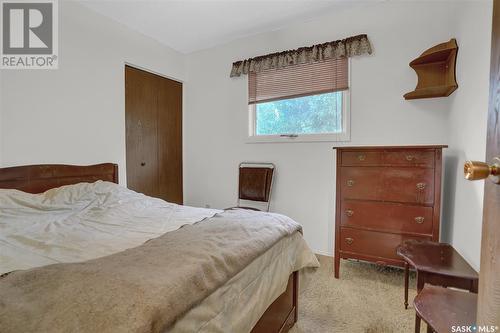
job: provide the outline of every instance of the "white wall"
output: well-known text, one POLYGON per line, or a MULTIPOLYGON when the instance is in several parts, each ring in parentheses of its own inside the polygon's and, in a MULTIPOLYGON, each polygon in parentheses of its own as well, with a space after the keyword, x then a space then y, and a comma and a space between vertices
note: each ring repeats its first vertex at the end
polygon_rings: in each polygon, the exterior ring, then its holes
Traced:
POLYGON ((351 70, 352 141, 348 145, 447 143, 443 217, 443 239, 452 242, 475 268, 479 268, 479 248, 482 208, 482 184, 464 182, 460 173, 464 159, 484 159, 491 23, 491 0, 463 2, 386 2, 342 8, 306 23, 296 24, 285 29, 242 39, 222 46, 185 56, 98 14, 77 3, 60 1, 60 69, 52 71, 0 71, 0 166, 35 163, 64 163, 85 164, 112 161, 120 164, 120 182, 125 183, 124 63, 128 62, 185 82, 184 137, 184 153, 185 203, 198 206, 227 207, 236 203, 237 166, 240 161, 273 161, 278 169, 271 209, 291 216, 304 225, 305 237, 315 251, 328 254, 333 253, 333 235, 335 162, 332 143, 246 144, 247 124, 246 77, 231 80, 228 76, 232 61, 257 55, 341 38, 367 32, 375 49, 373 55, 353 59, 351 70), (450 98, 404 101, 402 95, 415 87, 416 75, 408 66, 408 62, 427 48, 456 36, 460 48, 457 67, 459 88, 450 98))
MULTIPOLYGON (((188 75, 185 112, 186 125, 185 140, 185 200, 187 204, 202 206, 209 203, 212 207, 226 207, 234 204, 237 196, 237 166, 240 161, 272 161, 278 166, 271 210, 286 214, 303 224, 305 237, 311 247, 319 253, 333 254, 335 161, 332 143, 302 143, 246 144, 247 126, 247 78, 229 79, 229 71, 233 61, 253 56, 342 38, 362 33, 368 34, 374 48, 373 55, 351 59, 351 83, 352 140, 348 145, 448 143, 450 98, 406 101, 401 96, 415 87, 416 75, 408 66, 409 62, 427 48, 456 36, 457 2, 385 2, 358 6, 329 13, 313 21, 243 39, 221 46, 189 55, 187 63, 188 75)), ((465 50, 470 41, 458 41, 465 50)))
POLYGON ((60 1, 59 70, 2 70, 2 92, 3 126, 0 131, 3 144, 3 166, 37 163, 58 163, 89 164, 101 162, 118 162, 120 169, 120 181, 125 183, 125 124, 124 101, 124 64, 128 62, 179 80, 185 80, 184 56, 157 42, 104 17, 77 3, 69 1, 60 1))
POLYGON ((0 166, 2 165, 3 157, 3 130, 2 121, 3 113, 2 109, 3 93, 3 82, 2 78, 3 76, 3 72, 4 71, 0 70, 0 166))
POLYGON ((445 153, 445 167, 442 239, 452 243, 475 268, 479 268, 483 184, 463 181, 462 166, 465 159, 484 159, 491 25, 492 2, 486 1, 381 3, 356 7, 329 14, 310 22, 243 39, 218 47, 193 54, 188 57, 188 83, 186 87, 185 182, 186 204, 225 207, 233 205, 236 197, 237 165, 240 161, 271 161, 277 164, 278 171, 272 205, 273 210, 293 217, 304 225, 306 239, 314 250, 321 253, 333 254, 333 236, 335 160, 332 149, 334 143, 245 144, 247 130, 246 78, 230 79, 228 75, 232 61, 267 53, 340 38, 364 32, 368 33, 376 52, 371 56, 352 59, 351 80, 352 141, 347 144, 402 144, 443 143, 451 145, 445 153), (416 80, 414 72, 407 66, 408 62, 428 47, 452 37, 457 38, 460 47, 457 68, 459 88, 450 98, 404 101, 402 95, 413 88, 416 80))
POLYGON ((480 249, 484 182, 470 182, 465 180, 463 176, 463 164, 465 160, 475 160, 484 161, 485 157, 486 133, 489 84, 491 29, 492 2, 486 2, 462 3, 460 10, 456 33, 459 46, 457 66, 457 77, 460 88, 450 97, 451 109, 449 121, 450 133, 449 143, 450 147, 445 160, 445 173, 443 209, 444 213, 443 227, 446 240, 452 243, 457 250, 472 264, 475 269, 479 269, 480 261, 480 249))

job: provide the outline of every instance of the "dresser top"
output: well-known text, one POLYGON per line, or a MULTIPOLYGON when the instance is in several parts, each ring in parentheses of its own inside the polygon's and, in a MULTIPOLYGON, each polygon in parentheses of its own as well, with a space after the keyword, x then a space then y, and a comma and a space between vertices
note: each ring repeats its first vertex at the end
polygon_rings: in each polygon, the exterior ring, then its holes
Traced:
POLYGON ((357 146, 343 146, 333 147, 333 149, 348 150, 357 150, 380 149, 438 149, 447 148, 448 146, 449 145, 444 145, 440 144, 442 145, 399 145, 393 146, 383 145, 379 145, 357 146))

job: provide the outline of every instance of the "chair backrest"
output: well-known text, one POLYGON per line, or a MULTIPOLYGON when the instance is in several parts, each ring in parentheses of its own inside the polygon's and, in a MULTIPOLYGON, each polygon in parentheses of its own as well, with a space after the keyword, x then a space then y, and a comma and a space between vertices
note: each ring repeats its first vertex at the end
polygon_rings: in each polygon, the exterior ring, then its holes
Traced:
POLYGON ((274 171, 275 167, 273 163, 252 163, 244 162, 239 165, 239 185, 238 206, 240 206, 240 200, 247 200, 267 203, 267 210, 269 210, 274 171))

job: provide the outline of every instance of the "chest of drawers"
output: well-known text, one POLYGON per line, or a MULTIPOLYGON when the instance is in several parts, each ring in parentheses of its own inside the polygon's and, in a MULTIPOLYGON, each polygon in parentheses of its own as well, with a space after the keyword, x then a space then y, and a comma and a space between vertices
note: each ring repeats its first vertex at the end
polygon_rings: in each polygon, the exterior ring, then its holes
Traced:
POLYGON ((401 266, 405 263, 397 256, 396 249, 401 242, 408 239, 423 239, 439 241, 442 167, 442 149, 447 146, 405 146, 349 147, 337 148, 336 214, 335 221, 335 277, 339 278, 340 259, 356 259, 368 261, 383 265, 394 265, 401 266))

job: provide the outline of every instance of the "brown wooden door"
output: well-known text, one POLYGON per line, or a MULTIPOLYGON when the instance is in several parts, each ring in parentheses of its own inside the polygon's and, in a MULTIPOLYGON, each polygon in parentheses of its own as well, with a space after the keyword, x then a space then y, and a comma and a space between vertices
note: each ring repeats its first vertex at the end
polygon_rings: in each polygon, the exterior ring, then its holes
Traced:
POLYGON ((158 194, 158 156, 157 152, 158 142, 158 121, 157 123, 158 114, 157 101, 158 95, 155 75, 126 66, 125 74, 126 92, 126 104, 126 150, 127 186, 131 189, 149 195, 154 196, 158 194))
POLYGON ((160 111, 158 114, 158 122, 160 125, 158 128, 158 154, 159 180, 158 197, 162 198, 170 202, 182 204, 183 200, 182 159, 182 83, 171 80, 160 78, 159 83, 159 88, 161 92, 158 96, 158 107, 160 111))
MULTIPOLYGON (((496 184, 490 180, 485 180, 485 187, 483 221, 481 252, 481 259, 478 304, 478 324, 485 325, 500 326, 500 184, 496 184)), ((495 0, 494 5, 490 78, 490 92, 488 120, 486 155, 487 162, 493 162, 494 158, 500 157, 500 0, 495 0)))
POLYGON ((132 190, 163 199, 170 202, 182 203, 183 194, 182 187, 182 84, 178 82, 144 71, 126 65, 125 72, 126 149, 127 186, 132 190))

